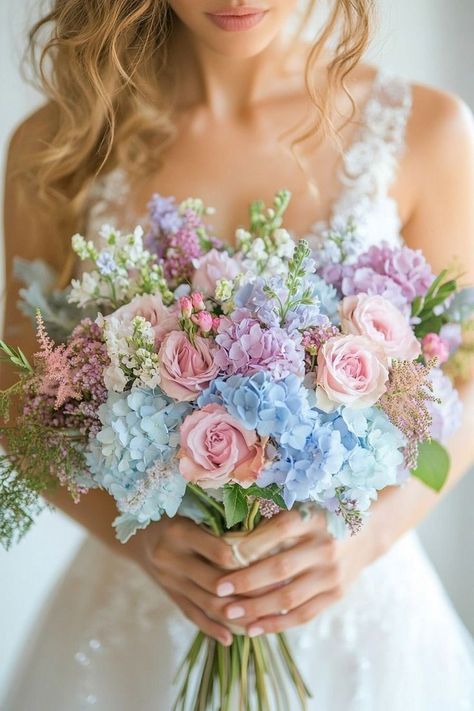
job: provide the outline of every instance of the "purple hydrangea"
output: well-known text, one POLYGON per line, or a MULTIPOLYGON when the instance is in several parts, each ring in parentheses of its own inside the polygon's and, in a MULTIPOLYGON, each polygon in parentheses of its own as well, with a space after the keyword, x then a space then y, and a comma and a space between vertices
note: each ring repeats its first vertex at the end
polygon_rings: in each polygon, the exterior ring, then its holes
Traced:
POLYGON ((424 296, 435 277, 431 268, 420 250, 414 250, 407 247, 391 247, 384 243, 379 246, 373 246, 368 250, 360 255, 353 264, 334 267, 330 265, 323 270, 322 276, 339 288, 344 296, 361 293, 376 294, 384 296, 405 313, 409 313, 409 307, 416 296, 424 296))
POLYGON ((215 355, 215 360, 218 366, 228 375, 240 374, 245 375, 264 370, 271 372, 276 379, 284 378, 291 373, 304 375, 304 350, 301 343, 301 334, 295 333, 291 338, 287 332, 278 326, 264 328, 259 320, 254 318, 248 309, 241 308, 234 311, 231 318, 221 318, 216 341, 219 347, 215 355))

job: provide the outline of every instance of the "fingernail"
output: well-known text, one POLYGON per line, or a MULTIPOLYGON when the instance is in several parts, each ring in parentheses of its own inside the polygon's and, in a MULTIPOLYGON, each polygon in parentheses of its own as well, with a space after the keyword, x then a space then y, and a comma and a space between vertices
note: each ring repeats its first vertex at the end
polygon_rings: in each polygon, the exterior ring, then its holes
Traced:
POLYGON ((217 588, 217 595, 220 597, 224 597, 233 594, 235 590, 234 586, 229 582, 225 582, 220 584, 217 588))
POLYGON ((255 637, 264 634, 264 632, 263 628, 259 627, 250 627, 247 633, 249 637, 255 637))
POLYGON ((245 609, 239 606, 232 606, 234 607, 230 607, 226 612, 226 615, 228 619, 235 619, 243 617, 245 614, 245 609))
POLYGON ((233 637, 231 636, 228 636, 220 638, 220 642, 223 646, 227 647, 231 645, 232 643, 233 637))

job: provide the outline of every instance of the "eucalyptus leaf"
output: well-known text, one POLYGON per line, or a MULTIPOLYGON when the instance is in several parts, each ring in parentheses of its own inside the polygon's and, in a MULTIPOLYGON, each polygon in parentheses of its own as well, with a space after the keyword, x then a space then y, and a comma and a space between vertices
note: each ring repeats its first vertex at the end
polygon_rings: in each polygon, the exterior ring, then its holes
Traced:
POLYGON ((418 458, 416 468, 411 470, 411 474, 419 479, 432 489, 438 492, 441 490, 447 479, 450 467, 450 457, 445 447, 435 440, 430 440, 420 444, 418 450, 418 458))

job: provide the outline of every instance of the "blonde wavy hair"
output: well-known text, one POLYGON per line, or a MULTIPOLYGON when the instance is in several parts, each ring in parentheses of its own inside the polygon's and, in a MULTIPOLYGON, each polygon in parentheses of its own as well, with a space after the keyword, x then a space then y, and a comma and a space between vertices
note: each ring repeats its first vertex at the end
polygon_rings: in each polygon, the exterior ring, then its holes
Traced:
MULTIPOLYGON (((30 79, 46 96, 54 116, 52 137, 33 153, 24 156, 20 171, 24 170, 35 183, 36 191, 46 209, 53 209, 64 215, 66 223, 80 225, 87 190, 94 178, 114 164, 121 164, 132 174, 157 169, 163 149, 173 139, 173 68, 168 60, 168 46, 176 17, 165 0, 53 0, 51 10, 30 28, 23 64, 30 72, 30 79)), ((311 46, 305 69, 306 88, 316 111, 316 121, 292 140, 292 149, 310 137, 335 132, 330 120, 328 108, 334 91, 341 87, 350 95, 345 86, 346 78, 362 57, 370 38, 374 0, 330 0, 328 19, 311 46), (336 41, 327 70, 327 90, 322 95, 315 85, 315 66, 332 39, 336 41)), ((319 0, 308 0, 295 35, 300 34, 312 17, 319 0)))

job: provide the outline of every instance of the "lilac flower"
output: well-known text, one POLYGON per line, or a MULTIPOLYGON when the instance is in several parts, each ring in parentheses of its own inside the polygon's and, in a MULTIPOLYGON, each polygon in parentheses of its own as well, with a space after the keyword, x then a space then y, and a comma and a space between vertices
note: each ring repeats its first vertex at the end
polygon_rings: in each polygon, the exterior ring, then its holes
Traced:
POLYGON ((301 345, 301 334, 295 334, 291 338, 287 332, 278 326, 265 329, 259 321, 253 317, 248 309, 239 309, 234 311, 231 318, 221 317, 216 340, 219 347, 215 355, 215 361, 222 370, 229 375, 238 374, 246 375, 262 370, 272 373, 275 379, 280 379, 291 373, 302 375, 304 371, 304 351, 301 345))
POLYGON ((183 220, 176 206, 174 197, 164 197, 155 192, 147 205, 149 211, 151 224, 155 234, 162 232, 169 233, 173 233, 178 231, 182 224, 183 220))

